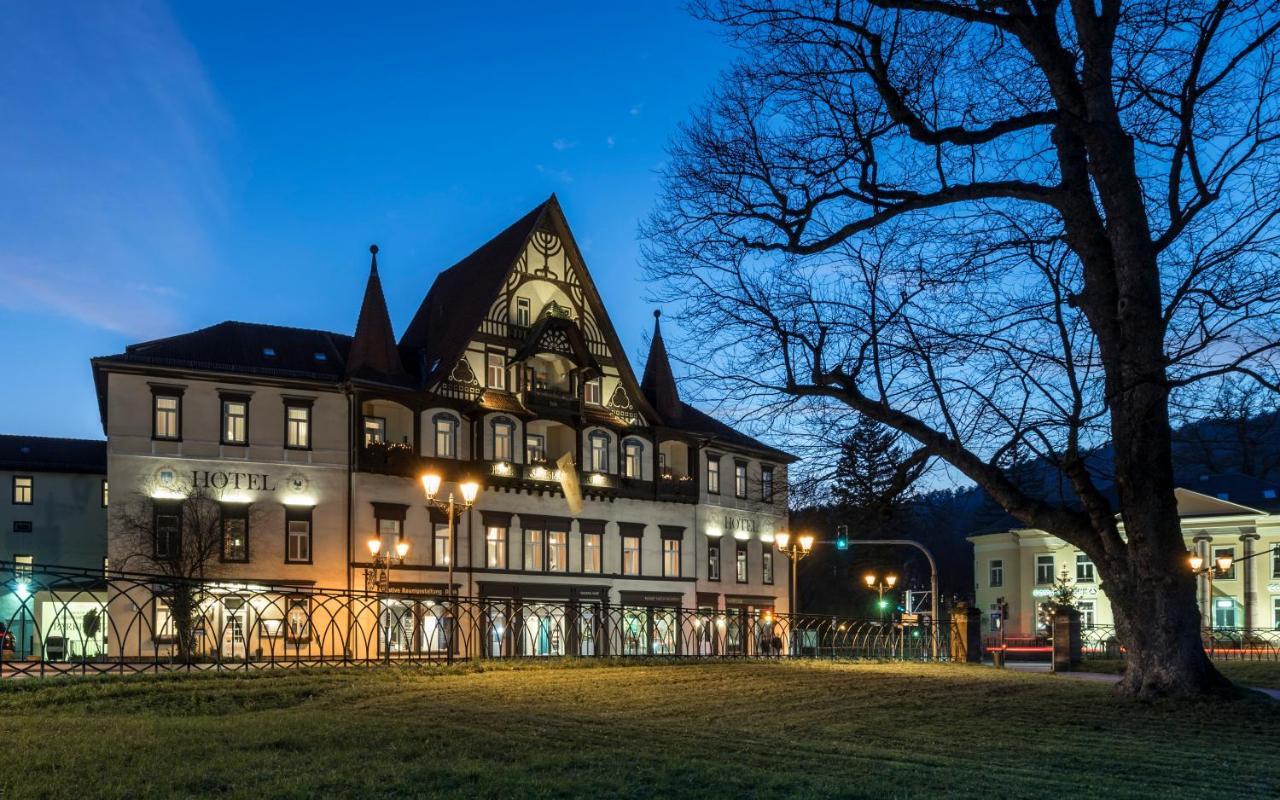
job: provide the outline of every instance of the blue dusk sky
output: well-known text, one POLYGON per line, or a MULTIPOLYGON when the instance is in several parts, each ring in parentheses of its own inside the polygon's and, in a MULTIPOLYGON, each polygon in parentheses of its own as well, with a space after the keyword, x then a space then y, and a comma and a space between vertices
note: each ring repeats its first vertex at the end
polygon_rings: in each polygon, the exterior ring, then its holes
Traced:
POLYGON ((181 333, 228 319, 353 332, 374 241, 395 331, 401 333, 436 275, 554 192, 558 195, 633 364, 640 369, 652 320, 640 274, 637 226, 655 202, 666 143, 734 57, 715 29, 686 15, 681 3, 413 3, 402 7, 346 3, 34 3, 0 0, 0 177, 0 315, 1 433, 102 437, 88 359, 121 351, 128 343, 181 333))

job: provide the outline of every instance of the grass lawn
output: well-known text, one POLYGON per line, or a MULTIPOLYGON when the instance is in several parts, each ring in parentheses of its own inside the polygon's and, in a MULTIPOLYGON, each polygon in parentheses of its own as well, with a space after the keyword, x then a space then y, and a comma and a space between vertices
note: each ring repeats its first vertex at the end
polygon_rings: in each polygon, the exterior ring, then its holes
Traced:
MULTIPOLYGON (((1229 679, 1240 685, 1259 688, 1280 689, 1280 661, 1245 661, 1223 660, 1215 663, 1220 672, 1229 679)), ((1124 659, 1085 659, 1080 670, 1111 674, 1118 674, 1124 671, 1124 659)))
POLYGON ((1224 703, 1142 703, 1114 698, 1109 685, 964 665, 700 662, 664 665, 610 664, 341 669, 283 673, 12 681, 0 686, 0 734, 5 756, 0 773, 0 797, 413 797, 875 797, 1280 797, 1280 768, 1275 749, 1280 703, 1259 697, 1224 703))

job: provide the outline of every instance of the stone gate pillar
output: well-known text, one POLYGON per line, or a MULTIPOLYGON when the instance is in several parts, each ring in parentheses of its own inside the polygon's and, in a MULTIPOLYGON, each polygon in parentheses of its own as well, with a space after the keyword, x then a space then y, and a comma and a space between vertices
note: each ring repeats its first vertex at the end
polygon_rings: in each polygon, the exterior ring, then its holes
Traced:
POLYGON ((1058 608, 1054 613, 1052 620, 1052 663, 1053 671, 1071 671, 1078 667, 1082 659, 1082 642, 1080 620, 1081 616, 1079 611, 1073 608, 1058 608))
POLYGON ((950 613, 951 634, 949 638, 949 659, 954 662, 980 663, 982 659, 981 610, 964 602, 958 602, 952 606, 950 613))

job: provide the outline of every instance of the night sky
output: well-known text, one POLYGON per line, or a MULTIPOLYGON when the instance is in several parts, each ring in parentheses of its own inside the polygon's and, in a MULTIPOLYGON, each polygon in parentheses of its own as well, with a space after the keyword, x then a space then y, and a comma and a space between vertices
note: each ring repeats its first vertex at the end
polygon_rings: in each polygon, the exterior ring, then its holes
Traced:
POLYGON ((715 28, 687 17, 680 4, 523 3, 415 4, 396 11, 367 4, 110 3, 104 5, 0 2, 0 177, 0 315, 3 433, 102 437, 88 358, 119 352, 129 343, 180 333, 229 319, 352 332, 368 267, 368 244, 379 243, 381 273, 397 335, 402 331, 436 275, 548 196, 557 193, 626 348, 639 370, 652 320, 640 274, 637 225, 654 204, 667 142, 733 57, 715 28))

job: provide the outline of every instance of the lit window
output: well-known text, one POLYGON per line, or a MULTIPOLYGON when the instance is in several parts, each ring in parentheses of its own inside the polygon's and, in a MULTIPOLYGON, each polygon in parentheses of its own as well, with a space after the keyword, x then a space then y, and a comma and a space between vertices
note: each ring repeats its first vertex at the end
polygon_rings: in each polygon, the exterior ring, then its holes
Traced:
POLYGON ((606 434, 596 430, 590 436, 590 453, 589 470, 597 472, 607 472, 609 468, 609 461, 610 437, 606 434))
POLYGON ((543 571, 543 532, 539 530, 528 530, 524 530, 524 569, 530 571, 543 571))
POLYGON ((748 571, 747 552, 745 542, 739 542, 736 551, 736 580, 739 584, 748 582, 748 571))
POLYGON ((623 550, 622 571, 623 575, 641 575, 641 541, 639 536, 625 536, 622 538, 623 550))
POLYGON ((16 505, 29 505, 33 503, 33 477, 29 476, 14 476, 12 486, 12 503, 16 505))
POLYGON ((663 575, 667 577, 678 577, 681 573, 681 541, 677 539, 663 539, 663 575))
POLYGON ((1272 551, 1272 578, 1280 578, 1280 544, 1277 544, 1272 551))
POLYGON ((747 497, 747 465, 743 462, 737 462, 735 466, 734 476, 735 480, 735 497, 743 499, 747 497))
POLYGON ((457 437, 458 423, 457 419, 449 415, 441 415, 435 416, 435 444, 436 456, 442 458, 457 458, 457 437))
POLYGON ((1003 563, 1002 559, 994 559, 989 562, 989 587, 996 588, 1003 586, 1003 563))
POLYGON ((643 473, 642 465, 643 451, 643 445, 639 442, 632 440, 628 440, 624 446, 625 458, 624 469, 626 477, 636 479, 641 478, 643 473))
POLYGON ((773 584, 774 580, 773 571, 773 553, 771 547, 766 543, 762 552, 762 581, 766 584, 773 584))
POLYGON ((717 456, 708 456, 707 469, 707 492, 713 494, 719 494, 720 490, 720 464, 717 456))
POLYGON ((307 597, 291 597, 289 600, 287 618, 287 639, 294 641, 304 641, 310 639, 310 603, 307 597))
POLYGON ((497 418, 493 424, 493 459, 497 461, 511 461, 513 457, 513 443, 515 424, 506 418, 497 418))
POLYGON ((17 554, 14 557, 14 578, 20 580, 29 580, 33 571, 34 559, 33 555, 17 554))
POLYGON ((528 298, 520 297, 516 299, 516 324, 523 327, 528 327, 531 322, 531 306, 528 298))
POLYGON ((1096 613, 1094 601, 1077 601, 1076 605, 1080 615, 1081 628, 1086 629, 1090 629, 1096 626, 1096 613))
POLYGON ((386 441, 386 419, 382 417, 370 416, 364 416, 364 442, 366 446, 383 443, 386 441))
POLYGON ((774 468, 771 466, 762 466, 761 471, 761 498, 763 502, 768 503, 774 502, 774 468))
POLYGON ((108 507, 109 494, 108 489, 108 481, 104 479, 101 483, 101 506, 104 508, 108 507))
POLYGON ((247 507, 242 506, 222 508, 222 560, 230 562, 244 562, 249 560, 247 507))
POLYGON ((585 382, 584 387, 584 400, 587 404, 594 405, 601 405, 602 390, 600 378, 595 378, 585 382))
POLYGON ((1217 598, 1214 602, 1213 612, 1214 628, 1219 630, 1235 628, 1237 624, 1236 619, 1236 602, 1230 598, 1217 598))
POLYGON ((497 389, 506 389, 506 369, 505 358, 503 354, 490 352, 486 354, 487 380, 487 387, 497 389))
POLYGON ((540 434, 528 434, 526 437, 526 463, 535 464, 546 462, 546 443, 545 436, 540 434))
POLYGON ((490 527, 486 531, 486 567, 496 569, 505 569, 507 562, 507 528, 490 527))
POLYGON ((1280 630, 1280 596, 1275 596, 1273 599, 1273 625, 1276 630, 1280 630))
POLYGON ((1052 584, 1054 581, 1054 557, 1051 555, 1038 555, 1035 562, 1036 568, 1036 584, 1052 584))
POLYGON ((241 445, 247 444, 247 425, 248 403, 242 400, 222 400, 222 407, 223 424, 222 429, 224 444, 241 445))
POLYGON ((287 523, 287 539, 286 560, 290 562, 311 562, 311 523, 309 519, 289 519, 287 523))
POLYGON ((1080 553, 1076 555, 1076 582, 1081 583, 1093 583, 1095 579, 1094 564, 1086 554, 1080 553))
POLYGON ((154 411, 154 428, 153 437, 157 439, 170 440, 180 439, 180 397, 175 395, 167 395, 157 394, 153 397, 154 411))
POLYGON ((583 573, 600 573, 602 569, 602 535, 597 533, 583 534, 583 573))
POLYGON ((304 405, 288 405, 286 409, 286 447, 294 449, 310 449, 310 427, 311 407, 304 405))
POLYGON ((449 533, 447 524, 435 524, 433 527, 433 546, 432 550, 433 564, 437 566, 447 566, 450 560, 449 545, 449 533))
POLYGON ((720 547, 718 542, 709 542, 708 549, 708 579, 714 581, 720 581, 720 547))
POLYGON ((548 571, 557 572, 564 572, 568 570, 568 533, 561 531, 550 531, 548 535, 548 571))

